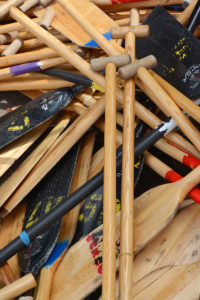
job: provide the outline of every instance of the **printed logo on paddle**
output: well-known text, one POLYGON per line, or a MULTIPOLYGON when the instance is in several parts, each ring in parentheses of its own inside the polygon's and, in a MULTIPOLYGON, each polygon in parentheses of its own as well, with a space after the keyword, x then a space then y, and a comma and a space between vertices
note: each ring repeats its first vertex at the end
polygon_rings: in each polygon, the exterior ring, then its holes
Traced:
MULTIPOLYGON (((98 229, 100 230, 94 232, 87 236, 86 241, 88 242, 90 250, 90 252, 94 260, 94 264, 96 265, 98 274, 101 275, 102 275, 102 263, 103 245, 103 231, 102 229, 98 229)), ((120 252, 120 234, 119 227, 117 227, 117 231, 116 250, 116 256, 117 258, 120 252)))
POLYGON ((200 64, 193 64, 187 71, 185 74, 184 79, 183 77, 183 82, 185 83, 189 83, 191 89, 193 89, 197 87, 199 85, 200 81, 200 64))

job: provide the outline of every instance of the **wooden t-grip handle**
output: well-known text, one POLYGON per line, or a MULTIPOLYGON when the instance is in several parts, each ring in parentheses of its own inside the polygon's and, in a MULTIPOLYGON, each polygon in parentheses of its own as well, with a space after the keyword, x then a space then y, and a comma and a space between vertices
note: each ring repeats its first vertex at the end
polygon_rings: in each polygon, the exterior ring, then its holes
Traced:
POLYGON ((24 2, 19 8, 22 12, 26 12, 27 11, 34 6, 38 4, 38 0, 28 0, 24 2))
POLYGON ((45 7, 46 6, 54 0, 39 0, 39 3, 43 6, 45 7))
POLYGON ((50 26, 54 18, 56 13, 54 9, 52 7, 48 7, 46 10, 46 11, 41 21, 40 22, 40 26, 41 26, 45 29, 46 29, 47 31, 50 26))
POLYGON ((14 298, 35 287, 36 287, 37 283, 36 283, 35 279, 31 273, 24 276, 12 283, 7 286, 6 286, 1 289, 0 290, 0 299, 2 299, 6 300, 14 298))
POLYGON ((141 38, 149 36, 150 32, 149 27, 149 25, 137 25, 135 26, 129 26, 113 27, 111 30, 111 34, 112 38, 116 39, 121 38, 125 38, 125 36, 128 32, 132 32, 134 33, 136 37, 141 38))
POLYGON ((126 65, 118 69, 118 75, 121 79, 126 80, 136 75, 138 68, 142 66, 146 67, 148 69, 156 67, 157 63, 155 56, 151 55, 149 55, 137 61, 126 65))
POLYGON ((25 0, 8 0, 10 1, 5 1, 5 3, 1 5, 0 6, 0 20, 2 20, 9 12, 10 5, 11 6, 15 6, 17 7, 21 5, 24 1, 25 0))
POLYGON ((131 61, 130 55, 126 55, 128 54, 124 55, 118 55, 114 56, 104 57, 99 58, 91 59, 90 64, 92 70, 95 71, 100 71, 104 70, 106 66, 109 63, 113 63, 116 67, 120 67, 129 64, 131 61))
POLYGON ((2 52, 1 56, 7 56, 12 55, 18 52, 18 50, 22 47, 23 43, 23 40, 21 38, 17 38, 2 52))

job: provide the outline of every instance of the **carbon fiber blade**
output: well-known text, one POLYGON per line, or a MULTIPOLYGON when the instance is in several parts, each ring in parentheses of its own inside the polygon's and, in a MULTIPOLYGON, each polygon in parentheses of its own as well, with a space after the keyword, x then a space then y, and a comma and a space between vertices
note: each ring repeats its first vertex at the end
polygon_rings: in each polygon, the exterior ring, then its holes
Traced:
POLYGON ((35 100, 31 101, 15 110, 1 117, 0 118, 0 130, 1 134, 0 139, 0 149, 7 145, 44 122, 49 119, 71 102, 76 93, 80 92, 82 90, 86 88, 78 84, 72 87, 62 88, 42 95, 35 100))
POLYGON ((154 70, 161 76, 186 95, 191 98, 198 98, 200 94, 200 41, 196 38, 183 26, 161 6, 157 6, 147 18, 144 23, 150 25, 150 36, 146 38, 137 39, 136 48, 137 58, 141 58, 147 55, 153 54, 158 59, 158 65, 154 70))
MULTIPOLYGON (((74 170, 79 150, 80 141, 59 161, 59 162, 34 189, 26 198, 28 202, 26 212, 23 229, 27 229, 34 224, 39 221, 67 197, 69 191, 74 170)), ((41 233, 38 237, 34 239, 30 246, 18 253, 19 264, 21 269, 24 274, 31 272, 36 276, 47 260, 55 245, 58 237, 62 219, 61 219, 49 227, 47 231, 41 233)))

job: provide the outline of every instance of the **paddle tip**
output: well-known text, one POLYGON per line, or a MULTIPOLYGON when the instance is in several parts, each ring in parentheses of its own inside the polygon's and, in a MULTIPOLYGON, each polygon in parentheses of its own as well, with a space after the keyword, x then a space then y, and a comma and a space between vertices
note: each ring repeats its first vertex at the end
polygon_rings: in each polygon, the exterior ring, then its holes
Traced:
POLYGON ((3 218, 7 216, 9 212, 3 207, 0 209, 0 218, 3 218))

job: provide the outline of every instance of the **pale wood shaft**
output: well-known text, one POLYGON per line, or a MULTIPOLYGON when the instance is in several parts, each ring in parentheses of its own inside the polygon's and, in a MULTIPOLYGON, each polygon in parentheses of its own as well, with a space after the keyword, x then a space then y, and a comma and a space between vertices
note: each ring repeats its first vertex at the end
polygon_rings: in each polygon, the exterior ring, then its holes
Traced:
POLYGON ((110 43, 104 36, 100 34, 96 28, 75 8, 70 2, 67 2, 63 0, 57 0, 58 3, 65 9, 88 34, 97 42, 99 46, 103 48, 104 46, 104 51, 109 55, 113 55, 124 54, 119 52, 114 45, 115 44, 110 43))
POLYGON ((140 67, 137 72, 137 74, 139 78, 148 89, 150 90, 154 97, 154 99, 152 99, 155 103, 166 115, 171 117, 176 121, 177 125, 188 138, 196 147, 200 152, 200 134, 198 130, 190 121, 178 107, 171 97, 167 94, 154 78, 151 75, 147 69, 143 67, 140 67))
POLYGON ((164 163, 156 157, 154 156, 150 153, 146 151, 145 154, 145 162, 148 166, 162 177, 165 178, 167 172, 173 170, 169 167, 164 163))
POLYGON ((106 67, 106 96, 105 119, 105 133, 104 137, 105 151, 104 181, 103 213, 103 267, 102 290, 103 300, 115 300, 115 291, 116 269, 116 222, 115 217, 116 185, 116 68, 113 64, 109 63, 106 67))
MULTIPOLYGON (((135 101, 135 107, 136 115, 152 128, 154 128, 159 125, 162 121, 155 115, 139 103, 140 102, 135 101)), ((200 158, 200 154, 198 150, 187 140, 180 135, 173 131, 166 135, 165 138, 173 142, 177 145, 181 147, 195 156, 199 158, 200 158)), ((153 95, 147 87, 136 77, 135 79, 136 83, 145 93, 149 98, 154 99, 153 95)))
MULTIPOLYGON (((0 33, 7 33, 9 32, 23 30, 24 28, 24 27, 21 23, 17 22, 13 22, 13 23, 6 24, 4 25, 0 25, 0 33)), ((41 19, 41 17, 36 18, 33 19, 31 20, 38 23, 41 19)))
MULTIPOLYGON (((121 218, 120 225, 121 223, 120 233, 120 259, 119 274, 120 282, 119 287, 120 291, 119 292, 121 300, 131 300, 132 296, 132 288, 133 266, 133 242, 134 208, 134 139, 134 114, 135 116, 134 108, 135 90, 135 86, 134 79, 130 79, 125 82, 124 95, 123 120, 123 145, 122 168, 122 184, 121 207, 121 218)), ((126 46, 126 53, 130 55, 133 63, 135 59, 135 37, 133 33, 129 32, 126 36, 125 44, 126 46)))
POLYGON ((14 298, 35 287, 36 287, 37 283, 36 283, 35 279, 31 273, 22 277, 9 285, 5 287, 0 290, 0 298, 6 300, 14 298))
POLYGON ((200 123, 200 107, 174 87, 171 85, 169 83, 154 72, 150 72, 157 81, 165 90, 173 99, 176 103, 178 105, 187 113, 192 117, 198 122, 200 123))
POLYGON ((46 89, 55 89, 65 87, 70 87, 74 85, 74 83, 71 83, 71 82, 59 79, 54 79, 48 78, 50 79, 33 79, 32 81, 30 80, 20 80, 4 82, 2 80, 0 83, 0 91, 6 91, 25 90, 46 89))
POLYGON ((12 195, 4 206, 5 211, 11 211, 33 188, 53 167, 71 148, 80 138, 88 129, 92 125, 93 125, 98 118, 104 113, 105 107, 105 98, 103 95, 94 106, 90 108, 82 115, 76 119, 54 143, 47 152, 40 160, 37 164, 32 170, 26 178, 26 180, 20 186, 12 195))
MULTIPOLYGON (((64 58, 60 57, 56 57, 54 58, 50 58, 45 60, 41 60, 40 63, 40 68, 43 70, 47 68, 53 67, 67 62, 66 61, 64 58)), ((7 68, 0 69, 0 80, 4 80, 8 79, 13 78, 13 74, 10 72, 10 68, 9 67, 7 68)))
POLYGON ((8 285, 13 282, 15 281, 15 275, 14 275, 12 270, 7 262, 5 263, 2 265, 1 265, 0 269, 0 273, 2 277, 5 284, 8 285))
POLYGON ((140 18, 139 11, 136 9, 134 8, 130 10, 130 26, 134 26, 139 24, 140 22, 140 18))

